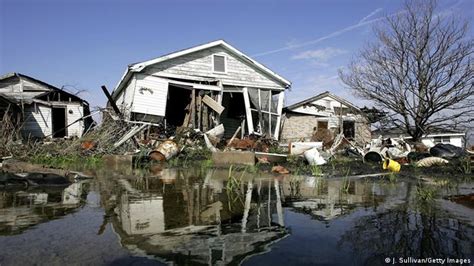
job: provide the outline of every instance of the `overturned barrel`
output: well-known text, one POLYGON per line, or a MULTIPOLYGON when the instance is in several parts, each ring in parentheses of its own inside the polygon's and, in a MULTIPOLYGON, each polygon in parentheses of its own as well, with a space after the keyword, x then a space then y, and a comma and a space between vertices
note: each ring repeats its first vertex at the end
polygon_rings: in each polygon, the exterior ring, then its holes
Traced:
POLYGON ((151 159, 157 161, 163 161, 168 160, 177 155, 179 151, 179 147, 178 146, 175 142, 170 140, 167 140, 163 142, 157 148, 149 153, 150 160, 151 159))
POLYGON ((372 150, 365 153, 364 158, 364 162, 373 162, 377 163, 382 162, 384 158, 378 151, 372 150))

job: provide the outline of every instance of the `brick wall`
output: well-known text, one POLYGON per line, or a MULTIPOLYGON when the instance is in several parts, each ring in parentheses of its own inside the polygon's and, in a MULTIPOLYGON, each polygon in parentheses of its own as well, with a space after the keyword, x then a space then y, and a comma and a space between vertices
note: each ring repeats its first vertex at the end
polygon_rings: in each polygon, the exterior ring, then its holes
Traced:
MULTIPOLYGON (((284 143, 288 142, 305 140, 306 141, 310 141, 314 131, 314 129, 317 125, 318 118, 314 116, 309 115, 295 114, 288 114, 288 113, 283 116, 282 121, 282 129, 280 139, 280 141, 284 143)), ((357 117, 357 119, 355 122, 355 140, 359 145, 363 145, 370 142, 371 136, 370 125, 365 117, 357 117)))
POLYGON ((282 128, 280 140, 281 142, 285 142, 298 141, 303 139, 309 141, 313 133, 313 129, 317 126, 317 119, 315 116, 305 115, 289 114, 285 114, 282 120, 282 128))

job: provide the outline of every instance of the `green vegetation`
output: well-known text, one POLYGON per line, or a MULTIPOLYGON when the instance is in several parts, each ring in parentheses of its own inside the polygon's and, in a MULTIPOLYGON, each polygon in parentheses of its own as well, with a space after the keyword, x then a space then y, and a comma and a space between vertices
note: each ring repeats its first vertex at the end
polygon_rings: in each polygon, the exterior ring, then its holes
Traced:
POLYGON ((342 181, 341 191, 344 193, 348 193, 350 188, 351 183, 349 178, 350 170, 351 169, 347 169, 342 181))
POLYGON ((471 160, 469 156, 465 156, 460 162, 461 164, 460 168, 462 173, 465 174, 471 174, 472 172, 471 160))
POLYGON ((317 165, 312 165, 310 166, 311 172, 311 174, 314 176, 322 176, 323 174, 322 169, 317 165))
POLYGON ((231 212, 232 210, 232 205, 236 203, 238 200, 243 205, 244 205, 243 198, 244 191, 241 191, 242 187, 242 180, 245 173, 245 171, 242 171, 240 176, 238 177, 235 176, 235 172, 233 172, 233 167, 232 164, 229 168, 228 174, 228 178, 226 186, 226 191, 228 199, 228 207, 231 212))
POLYGON ((416 195, 418 200, 422 202, 430 202, 434 200, 436 196, 436 189, 432 187, 424 185, 420 183, 416 188, 416 195))

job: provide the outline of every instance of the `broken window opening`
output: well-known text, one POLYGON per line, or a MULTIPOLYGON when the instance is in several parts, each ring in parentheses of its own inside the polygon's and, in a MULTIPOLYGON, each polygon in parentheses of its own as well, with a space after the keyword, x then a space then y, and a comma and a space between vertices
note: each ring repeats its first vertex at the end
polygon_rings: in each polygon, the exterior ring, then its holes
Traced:
POLYGON ((434 142, 435 144, 442 143, 450 143, 450 136, 437 136, 439 137, 434 137, 434 142))
POLYGON ((328 129, 328 121, 318 121, 317 124, 317 129, 328 129))
POLYGON ((279 94, 273 97, 271 90, 264 90, 256 88, 249 88, 247 91, 249 98, 249 107, 251 115, 254 133, 262 135, 269 137, 274 137, 277 127, 277 123, 279 115, 277 111, 278 105, 279 94))
POLYGON ((354 121, 346 120, 347 121, 343 121, 343 133, 345 137, 349 140, 353 140, 355 136, 355 123, 354 121))

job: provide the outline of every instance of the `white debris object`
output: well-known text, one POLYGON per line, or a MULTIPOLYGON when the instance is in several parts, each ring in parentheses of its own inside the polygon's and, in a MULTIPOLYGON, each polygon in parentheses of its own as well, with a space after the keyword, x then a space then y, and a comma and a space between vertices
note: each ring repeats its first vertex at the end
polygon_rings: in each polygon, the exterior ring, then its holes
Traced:
POLYGON ((415 164, 419 167, 429 167, 435 165, 440 165, 447 164, 448 162, 448 160, 438 157, 429 157, 422 159, 415 164))
POLYGON ((304 155, 306 159, 310 165, 322 165, 327 163, 327 162, 320 154, 317 148, 313 148, 304 152, 304 155))
POLYGON ((293 142, 289 143, 289 153, 292 155, 301 155, 306 151, 312 148, 322 148, 323 144, 322 142, 293 142))

